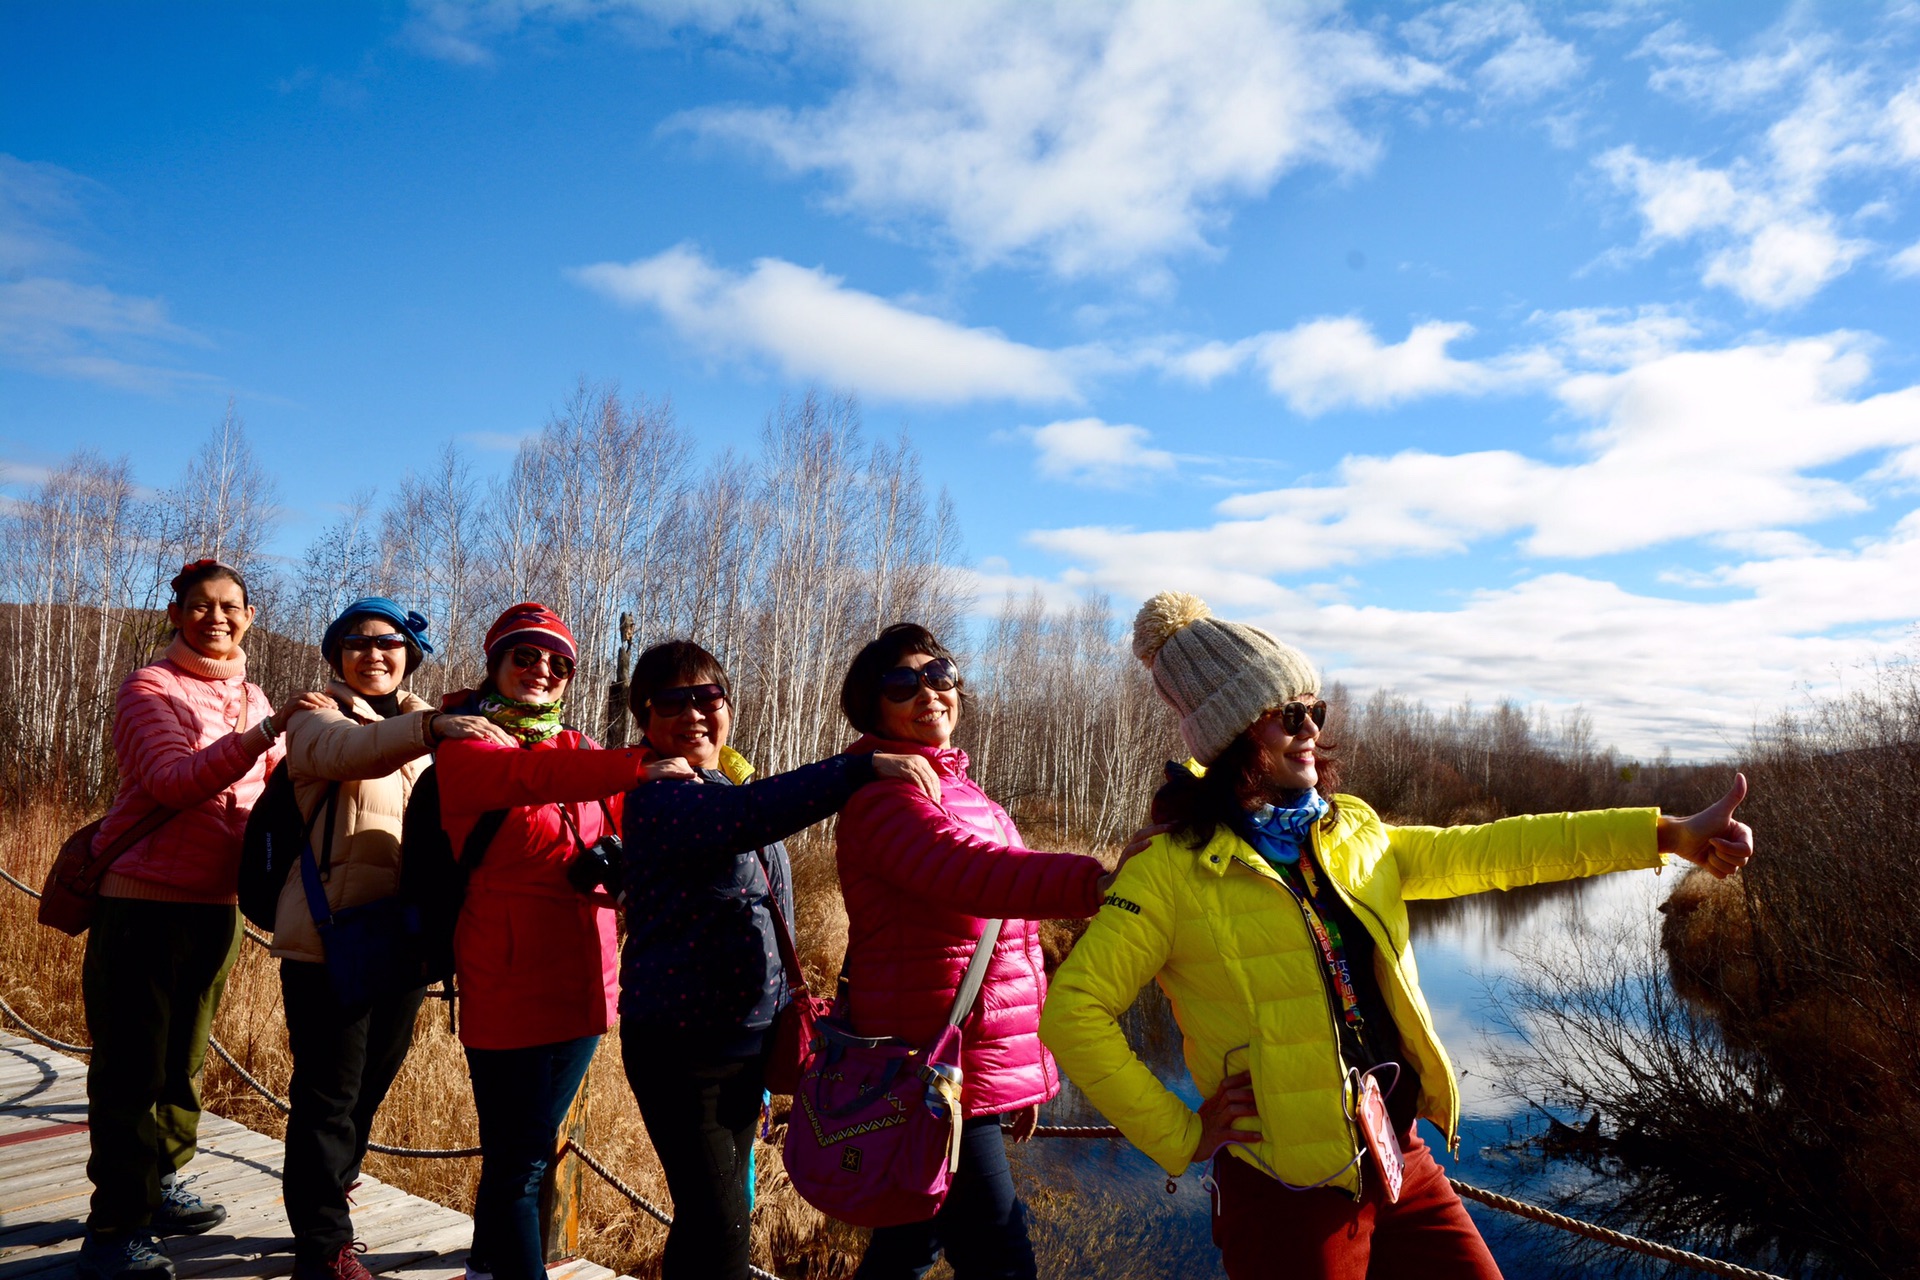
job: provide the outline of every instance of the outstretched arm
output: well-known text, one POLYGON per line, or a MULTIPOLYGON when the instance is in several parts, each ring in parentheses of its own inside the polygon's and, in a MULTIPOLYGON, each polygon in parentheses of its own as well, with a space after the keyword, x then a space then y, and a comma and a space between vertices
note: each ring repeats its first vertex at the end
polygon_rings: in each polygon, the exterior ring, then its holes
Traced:
POLYGON ((842 854, 857 859, 860 866, 886 883, 964 913, 985 918, 1055 919, 1085 917, 1098 910, 1106 874, 1100 861, 1083 855, 1018 849, 975 835, 938 807, 923 792, 900 782, 879 782, 860 791, 845 807, 841 837, 842 854))
POLYGON ((627 798, 624 834, 636 858, 664 856, 678 857, 742 853, 772 844, 838 812, 855 792, 875 777, 870 756, 838 755, 813 764, 737 786, 710 785, 696 779, 633 788, 627 798))
POLYGON ((636 749, 606 750, 529 750, 498 746, 479 738, 444 741, 437 753, 443 813, 478 813, 494 809, 592 801, 621 793, 654 776, 688 776, 685 762, 674 760, 649 764, 644 753, 636 749))
POLYGON ((1712 806, 1684 818, 1661 817, 1658 824, 1657 839, 1660 851, 1678 856, 1705 868, 1717 878, 1724 878, 1745 866, 1754 854, 1753 831, 1747 824, 1733 819, 1734 811, 1747 795, 1748 785, 1744 775, 1737 773, 1728 791, 1712 806))
MULTIPOLYGON (((201 748, 196 738, 181 721, 165 682, 148 667, 132 672, 118 689, 113 737, 118 761, 148 795, 169 809, 184 810, 204 803, 246 775, 271 744, 260 725, 228 733, 201 748)), ((302 701, 298 698, 289 703, 290 709, 302 701)))

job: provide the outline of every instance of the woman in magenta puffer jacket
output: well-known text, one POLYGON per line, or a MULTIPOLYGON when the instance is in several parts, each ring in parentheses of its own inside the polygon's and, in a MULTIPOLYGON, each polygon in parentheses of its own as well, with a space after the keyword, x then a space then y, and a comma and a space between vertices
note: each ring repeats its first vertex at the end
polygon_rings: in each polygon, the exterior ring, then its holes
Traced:
POLYGON ((842 710, 864 736, 850 750, 919 753, 932 764, 942 784, 939 804, 906 782, 880 782, 860 790, 843 810, 837 838, 838 870, 849 918, 847 962, 848 1014, 858 1033, 925 1043, 943 1026, 956 989, 988 919, 1005 918, 979 999, 964 1023, 962 1156, 945 1205, 932 1220, 876 1230, 857 1274, 863 1280, 918 1276, 944 1250, 958 1280, 1036 1275, 1024 1209, 1014 1192, 1000 1122, 1011 1112, 1015 1141, 1031 1136, 1041 1103, 1058 1092, 1058 1070, 1036 1034, 1046 986, 1036 920, 1091 916, 1099 907, 1110 877, 1090 856, 1027 850, 1008 816, 968 777, 966 754, 950 745, 962 704, 955 660, 925 627, 898 623, 864 648, 850 666, 841 693, 842 710))

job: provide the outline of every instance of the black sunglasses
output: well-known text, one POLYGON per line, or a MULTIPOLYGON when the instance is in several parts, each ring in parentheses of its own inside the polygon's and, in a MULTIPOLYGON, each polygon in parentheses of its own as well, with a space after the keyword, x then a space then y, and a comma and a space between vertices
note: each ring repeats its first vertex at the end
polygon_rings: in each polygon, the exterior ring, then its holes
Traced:
POLYGON ((1310 717, 1317 728, 1325 727, 1328 714, 1328 704, 1323 700, 1318 700, 1310 704, 1293 700, 1273 710, 1267 714, 1277 714, 1287 733, 1297 735, 1310 717))
POLYGON ((347 652, 360 652, 376 649, 382 651, 391 651, 404 648, 407 643, 406 639, 397 633, 385 633, 377 635, 350 634, 341 638, 340 647, 347 652))
POLYGON ((574 659, 531 645, 521 645, 512 649, 510 655, 516 667, 523 670, 532 669, 544 659, 552 676, 562 680, 569 679, 575 670, 574 659))
POLYGON ((721 684, 710 683, 699 685, 679 687, 658 691, 647 698, 644 704, 650 711, 667 718, 675 718, 685 713, 690 705, 698 707, 702 712, 711 712, 727 702, 727 695, 721 684))
POLYGON ((938 658, 917 669, 903 666, 892 668, 882 673, 879 679, 879 691, 888 702, 905 703, 916 697, 921 686, 936 692, 952 691, 960 682, 956 664, 950 659, 938 658))

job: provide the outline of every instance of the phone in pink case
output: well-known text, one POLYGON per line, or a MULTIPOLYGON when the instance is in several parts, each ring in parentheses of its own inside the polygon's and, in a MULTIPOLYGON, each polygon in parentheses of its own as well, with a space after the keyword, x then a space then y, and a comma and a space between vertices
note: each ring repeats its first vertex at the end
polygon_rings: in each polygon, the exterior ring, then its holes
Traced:
POLYGON ((1385 1105, 1384 1098, 1374 1077, 1369 1074, 1362 1078, 1359 1101, 1358 1118, 1376 1169, 1382 1177, 1389 1203, 1397 1203, 1405 1179, 1402 1153, 1385 1105))

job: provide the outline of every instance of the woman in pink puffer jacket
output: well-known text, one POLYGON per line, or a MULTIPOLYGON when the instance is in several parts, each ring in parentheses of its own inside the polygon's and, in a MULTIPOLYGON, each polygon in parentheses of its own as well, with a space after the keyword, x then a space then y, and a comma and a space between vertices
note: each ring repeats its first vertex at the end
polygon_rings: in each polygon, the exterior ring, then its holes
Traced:
POLYGON ((188 1190, 178 1171, 195 1155, 202 1069, 210 1024, 241 941, 236 889, 244 826, 269 772, 284 752, 276 741, 293 712, 331 704, 323 694, 298 694, 274 711, 260 687, 247 681, 243 640, 256 614, 239 571, 209 558, 186 565, 172 581, 172 640, 160 658, 128 675, 118 691, 113 736, 120 789, 96 836, 96 851, 107 848, 160 809, 174 813, 165 824, 127 847, 104 877, 82 964, 82 994, 93 1050, 88 1073, 91 1203, 76 1269, 81 1280, 152 1280, 173 1274, 158 1237, 207 1231, 225 1219, 225 1209, 188 1190))
POLYGON ((857 1274, 859 1280, 917 1276, 944 1250, 958 1280, 1036 1275, 1024 1209, 1014 1192, 1000 1122, 1010 1112, 1016 1142, 1031 1135, 1041 1103, 1058 1092, 1059 1072, 1036 1034, 1046 987, 1036 920, 1090 916, 1099 908, 1109 878, 1100 862, 1087 856, 1026 850, 1009 818, 967 775, 967 755, 949 744, 961 710, 960 680, 952 657, 925 627, 898 623, 863 649, 850 666, 841 694, 842 710, 864 737, 849 750, 920 753, 936 768, 942 788, 938 805, 909 783, 881 781, 858 791, 842 812, 837 839, 838 870, 849 919, 847 962, 848 1014, 858 1033, 926 1043, 943 1024, 960 980, 988 919, 1005 918, 979 999, 964 1024, 962 1157, 943 1208, 929 1221, 876 1230, 857 1274))

